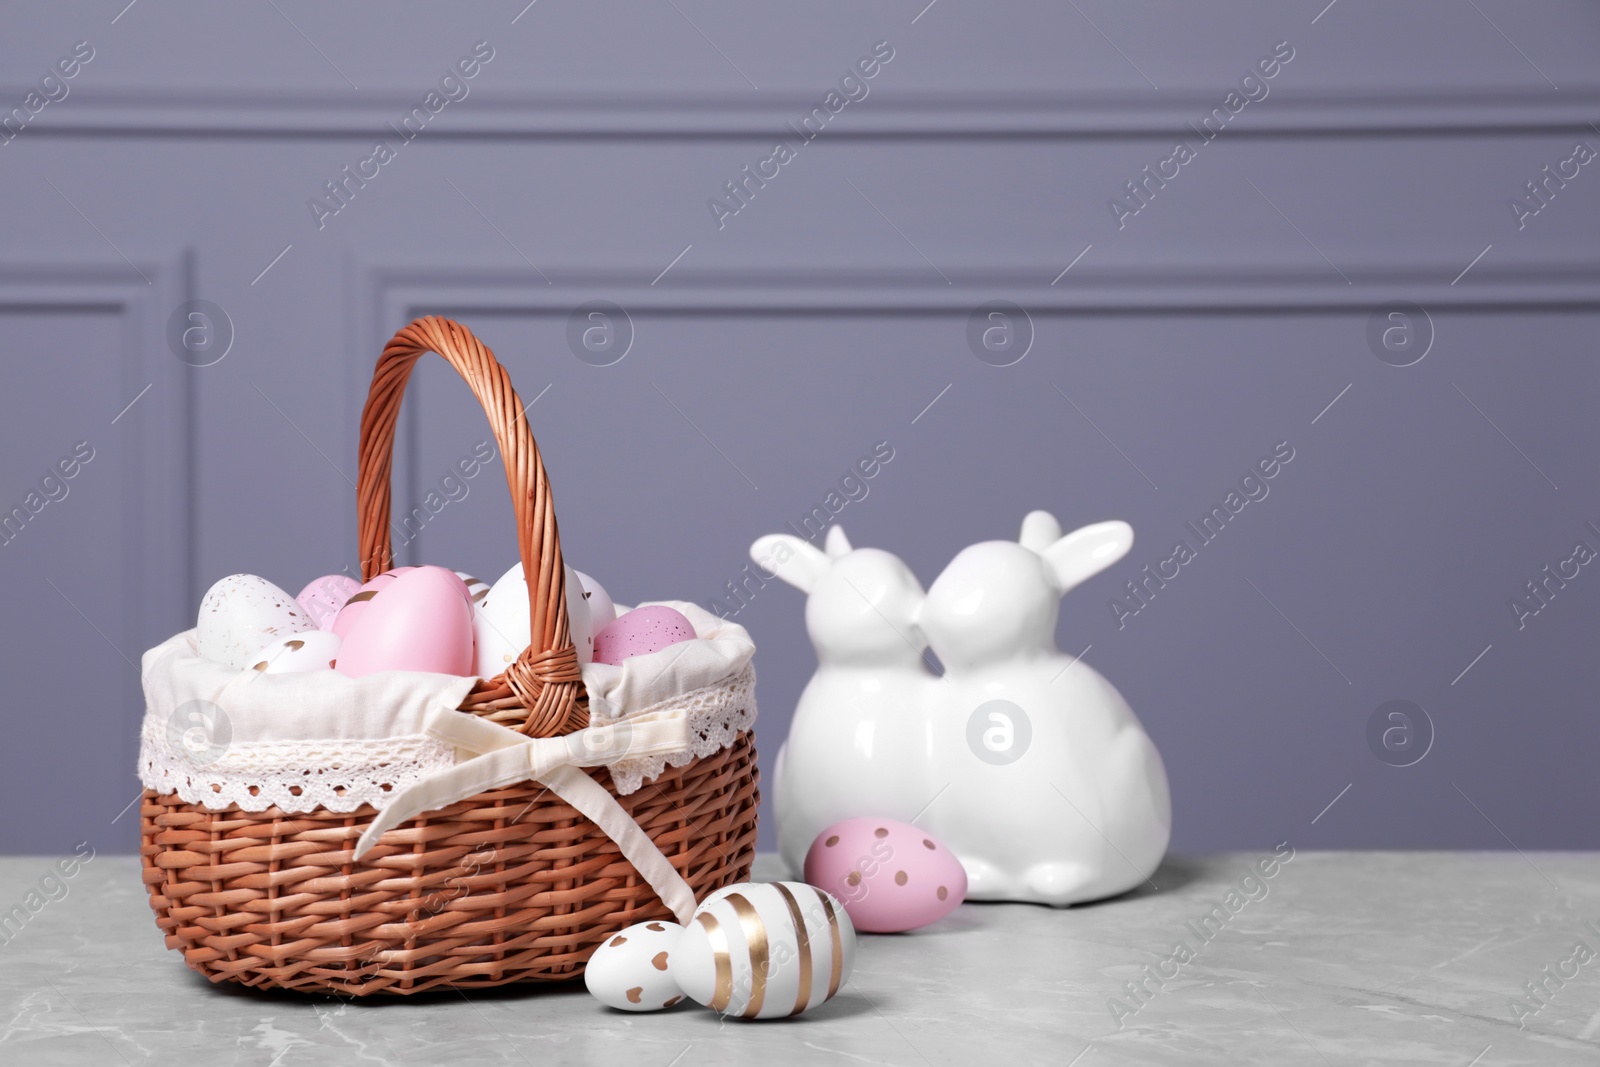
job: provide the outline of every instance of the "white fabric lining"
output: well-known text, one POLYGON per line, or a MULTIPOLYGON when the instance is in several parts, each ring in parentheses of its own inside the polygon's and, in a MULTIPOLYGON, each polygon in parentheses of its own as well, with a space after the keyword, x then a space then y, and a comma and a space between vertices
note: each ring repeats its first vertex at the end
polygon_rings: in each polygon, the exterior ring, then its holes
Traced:
MULTIPOLYGON (((147 788, 213 809, 263 810, 275 806, 287 812, 352 811, 368 804, 381 811, 397 793, 458 762, 453 747, 426 734, 426 723, 437 710, 456 708, 474 684, 471 678, 397 671, 352 680, 334 671, 276 675, 236 670, 200 658, 190 630, 148 651, 142 661, 147 710, 141 729, 140 779, 147 788)), ((687 602, 662 601, 689 617, 699 637, 617 665, 589 664, 582 667, 594 726, 622 722, 635 716, 683 710, 688 722, 688 748, 676 753, 624 758, 610 766, 617 793, 627 796, 664 771, 726 748, 755 722, 753 645, 745 629, 687 602)))

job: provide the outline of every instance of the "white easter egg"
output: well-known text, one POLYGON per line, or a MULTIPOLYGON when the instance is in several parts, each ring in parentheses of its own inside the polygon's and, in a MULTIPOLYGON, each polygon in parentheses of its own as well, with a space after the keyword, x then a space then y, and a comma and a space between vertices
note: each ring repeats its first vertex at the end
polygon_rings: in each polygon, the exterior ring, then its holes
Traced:
POLYGON ((236 574, 219 580, 205 594, 198 613, 196 638, 199 652, 203 658, 242 670, 256 662, 262 649, 280 639, 314 629, 315 624, 295 598, 269 581, 251 574, 236 574))
POLYGON ((486 597, 491 587, 480 579, 461 571, 453 571, 467 587, 470 600, 474 606, 479 605, 486 597))
POLYGON ((852 972, 856 943, 855 929, 841 903, 821 889, 799 882, 743 883, 714 892, 699 906, 670 958, 671 977, 688 997, 727 1016, 749 1019, 766 1019, 795 1015, 821 1004, 835 995, 852 972))
POLYGON ((565 597, 569 620, 569 629, 579 664, 586 664, 593 661, 595 628, 592 621, 589 603, 585 596, 585 590, 578 573, 569 567, 564 569, 565 579, 565 597))
POLYGON ((683 926, 663 920, 631 925, 603 943, 592 955, 585 969, 585 983, 590 993, 606 1005, 620 1010, 638 1012, 655 1011, 675 1005, 684 997, 669 973, 670 956, 684 933, 683 926))
POLYGON ((596 634, 616 618, 618 613, 610 595, 595 579, 581 571, 574 571, 581 583, 588 606, 592 632, 596 634))
POLYGON ((342 640, 337 634, 318 628, 280 639, 261 650, 250 669, 267 674, 296 673, 332 669, 334 661, 338 656, 342 640))
MULTIPOLYGON (((530 643, 529 595, 521 563, 519 562, 498 579, 474 609, 474 674, 489 679, 501 674, 530 643)), ((591 662, 593 654, 592 631, 580 582, 575 572, 567 567, 565 587, 570 627, 580 664, 591 662)))

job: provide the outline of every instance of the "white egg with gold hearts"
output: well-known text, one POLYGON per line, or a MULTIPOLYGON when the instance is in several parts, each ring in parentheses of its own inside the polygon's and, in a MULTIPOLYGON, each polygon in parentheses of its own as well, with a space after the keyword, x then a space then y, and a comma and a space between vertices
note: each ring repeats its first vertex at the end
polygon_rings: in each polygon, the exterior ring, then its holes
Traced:
POLYGON ((592 955, 586 966, 584 977, 589 992, 607 1006, 626 1011, 647 1012, 672 1007, 685 999, 669 973, 671 955, 685 931, 678 923, 661 920, 632 925, 606 940, 592 955))
POLYGON ((342 644, 342 639, 328 630, 314 629, 281 639, 262 649, 251 667, 254 671, 267 674, 296 673, 332 669, 342 644))
POLYGON ((797 1015, 832 998, 850 977, 856 948, 855 930, 841 902, 822 890, 800 882, 742 883, 712 893, 696 910, 671 957, 671 977, 688 997, 727 1016, 748 1019, 767 1019, 797 1015))

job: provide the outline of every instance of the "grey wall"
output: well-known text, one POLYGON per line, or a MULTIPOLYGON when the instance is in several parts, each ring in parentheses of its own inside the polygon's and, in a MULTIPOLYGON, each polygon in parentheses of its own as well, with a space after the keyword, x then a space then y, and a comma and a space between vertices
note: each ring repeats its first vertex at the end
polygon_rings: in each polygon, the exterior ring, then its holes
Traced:
MULTIPOLYGON (((1059 640, 1119 684, 1164 753, 1173 780, 1176 850, 1252 847, 1595 847, 1599 579, 1585 566, 1522 624, 1508 602, 1582 540, 1600 550, 1595 421, 1600 163, 1586 166, 1521 226, 1506 202, 1583 142, 1600 149, 1600 11, 1585 3, 1458 3, 964 4, 535 3, 197 6, 119 1, 8 10, 0 37, 0 111, 9 109, 80 40, 95 56, 0 152, 1 504, 13 506, 80 440, 95 456, 0 554, 8 738, 0 746, 0 851, 133 847, 139 652, 190 622, 199 595, 216 577, 246 569, 290 587, 354 562, 355 426, 380 343, 417 313, 447 313, 473 326, 513 372, 545 449, 569 558, 624 600, 718 597, 756 536, 800 518, 874 442, 889 440, 896 456, 840 516, 855 542, 897 549, 928 582, 964 544, 1013 534, 1025 511, 1046 506, 1070 525, 1121 516, 1140 538, 1130 557, 1065 600, 1059 640), (881 40, 895 50, 870 87, 720 230, 707 202, 881 40), (1214 542, 1122 627, 1107 603, 1280 441, 1295 458, 1214 542), (495 53, 470 86, 320 229, 308 203, 482 39, 495 53), (1109 204, 1283 40, 1295 58, 1121 229, 1109 204), (635 335, 626 359, 604 368, 578 360, 565 339, 572 309, 594 299, 625 307, 635 335), (167 318, 197 298, 224 308, 235 335, 225 359, 198 369, 173 357, 167 318), (1424 708, 1434 737, 1420 763, 1388 766, 1366 739, 1375 708, 1397 698, 1424 708), (968 346, 969 315, 995 299, 1025 308, 1032 346, 1015 366, 990 366, 968 346), (1367 336, 1376 310, 1399 300, 1432 343, 1414 366, 1380 361, 1367 336)), ((487 433, 468 394, 441 363, 418 375, 408 402, 400 495, 413 501, 487 433)), ((773 583, 736 616, 758 639, 763 756, 774 754, 812 664, 797 593, 773 583)), ((499 465, 428 525, 409 553, 493 578, 515 555, 499 465)))

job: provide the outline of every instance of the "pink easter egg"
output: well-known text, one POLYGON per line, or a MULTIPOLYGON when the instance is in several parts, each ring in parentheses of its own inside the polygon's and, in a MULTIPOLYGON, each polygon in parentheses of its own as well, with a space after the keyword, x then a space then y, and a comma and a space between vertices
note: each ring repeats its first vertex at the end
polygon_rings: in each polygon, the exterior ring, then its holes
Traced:
POLYGON ((961 903, 967 890, 967 876, 959 860, 930 834, 910 824, 888 819, 856 818, 839 821, 823 831, 811 845, 804 862, 804 880, 838 897, 858 930, 881 933, 904 932, 930 924, 947 915, 961 903))
POLYGON ((312 621, 320 630, 330 630, 336 617, 350 597, 360 589, 360 583, 347 575, 335 574, 317 578, 306 585, 296 598, 312 621))
POLYGON ((417 568, 412 567, 400 567, 381 573, 360 586, 357 591, 349 596, 339 610, 329 628, 337 635, 344 639, 354 622, 365 612, 367 606, 376 594, 402 574, 417 568))
POLYGON ((474 601, 474 595, 467 582, 467 576, 446 568, 432 567, 431 569, 440 571, 450 579, 461 595, 470 606, 474 601))
POLYGON ((627 658, 656 652, 674 643, 692 639, 697 636, 692 624, 682 613, 663 605, 652 605, 634 609, 625 613, 603 627, 594 637, 594 662, 617 665, 627 658))
POLYGON ((350 625, 335 661, 336 669, 347 676, 358 677, 393 670, 472 675, 473 647, 471 606, 460 579, 444 568, 426 566, 408 569, 382 586, 350 625))

